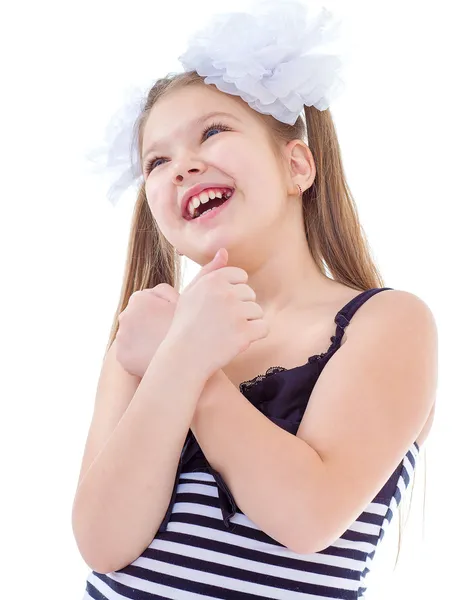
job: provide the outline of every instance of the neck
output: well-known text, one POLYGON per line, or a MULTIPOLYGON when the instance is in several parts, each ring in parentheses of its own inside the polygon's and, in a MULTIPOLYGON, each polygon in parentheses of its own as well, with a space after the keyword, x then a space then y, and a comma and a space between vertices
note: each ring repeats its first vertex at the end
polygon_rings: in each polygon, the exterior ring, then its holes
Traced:
POLYGON ((246 241, 243 249, 229 249, 229 265, 239 266, 248 272, 248 284, 256 293, 256 301, 262 308, 267 319, 271 322, 281 316, 309 309, 318 303, 323 305, 328 299, 336 283, 318 269, 311 254, 305 235, 301 235, 297 228, 293 227, 278 235, 272 235, 266 240, 257 240, 252 244, 246 241))

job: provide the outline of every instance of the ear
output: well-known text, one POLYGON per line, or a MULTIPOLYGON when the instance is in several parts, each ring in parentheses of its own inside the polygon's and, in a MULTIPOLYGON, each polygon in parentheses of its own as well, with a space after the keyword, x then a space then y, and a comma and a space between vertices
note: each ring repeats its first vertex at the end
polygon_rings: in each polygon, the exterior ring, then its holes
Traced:
POLYGON ((288 142, 285 148, 286 163, 288 166, 288 174, 290 178, 289 183, 291 187, 295 184, 299 184, 303 190, 308 189, 313 184, 316 174, 316 168, 313 156, 310 148, 301 140, 298 139, 288 142))

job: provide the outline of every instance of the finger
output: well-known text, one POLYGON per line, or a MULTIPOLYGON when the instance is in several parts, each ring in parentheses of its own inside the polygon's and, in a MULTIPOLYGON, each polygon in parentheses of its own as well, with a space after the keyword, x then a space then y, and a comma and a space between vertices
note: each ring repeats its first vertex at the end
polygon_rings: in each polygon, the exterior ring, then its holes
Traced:
POLYGON ((256 294, 254 290, 248 285, 243 283, 239 283, 234 285, 234 291, 238 299, 242 301, 256 301, 256 294))
POLYGON ((244 284, 248 281, 248 276, 247 272, 243 269, 239 267, 224 267, 220 269, 216 272, 210 273, 206 276, 211 277, 223 278, 227 282, 234 285, 239 284, 244 284))
POLYGON ((246 301, 248 302, 243 302, 243 313, 246 319, 251 320, 260 319, 264 319, 264 313, 262 307, 258 303, 250 301, 246 301))
POLYGON ((256 319, 252 320, 248 320, 247 323, 248 332, 251 343, 256 341, 267 337, 269 333, 269 325, 266 319, 256 319))

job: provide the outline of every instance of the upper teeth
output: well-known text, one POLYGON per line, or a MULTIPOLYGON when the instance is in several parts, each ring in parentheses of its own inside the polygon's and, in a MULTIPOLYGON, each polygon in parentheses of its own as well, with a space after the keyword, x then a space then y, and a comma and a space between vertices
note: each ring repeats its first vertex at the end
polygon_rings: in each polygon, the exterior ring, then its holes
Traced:
POLYGON ((187 211, 190 217, 193 218, 196 210, 200 204, 208 203, 209 199, 213 199, 217 197, 221 199, 224 195, 227 199, 233 194, 232 190, 211 189, 207 189, 199 194, 192 197, 188 203, 187 207, 187 211))

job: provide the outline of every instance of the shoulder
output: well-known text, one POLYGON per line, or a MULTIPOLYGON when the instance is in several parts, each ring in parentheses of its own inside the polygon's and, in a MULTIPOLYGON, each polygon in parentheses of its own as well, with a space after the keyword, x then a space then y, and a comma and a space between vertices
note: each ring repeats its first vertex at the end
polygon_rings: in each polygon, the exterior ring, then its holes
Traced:
POLYGON ((397 337, 404 335, 408 337, 425 336, 423 341, 433 343, 437 336, 437 324, 430 306, 416 294, 407 291, 393 289, 395 290, 383 290, 370 297, 358 310, 353 317, 349 326, 349 336, 362 335, 366 330, 381 328, 387 330, 397 337))
POLYGON ((427 366, 430 380, 437 380, 438 330, 434 315, 429 305, 421 298, 414 293, 402 290, 383 290, 369 298, 358 310, 354 315, 346 332, 352 351, 358 349, 378 353, 378 358, 383 357, 386 364, 390 364, 393 359, 401 355, 407 358, 411 365, 416 364, 417 369, 427 366))
POLYGON ((432 309, 424 299, 409 291, 395 289, 382 291, 372 296, 358 309, 346 330, 348 343, 344 351, 333 363, 333 367, 344 368, 353 368, 362 361, 367 367, 363 372, 367 377, 372 377, 373 372, 378 373, 385 385, 392 376, 391 386, 400 384, 400 377, 405 387, 404 398, 416 396, 423 399, 425 414, 430 415, 434 407, 438 378, 438 328, 432 309))
POLYGON ((312 524, 308 529, 313 535, 310 548, 314 543, 317 551, 331 545, 366 507, 385 484, 422 431, 434 404, 437 384, 437 333, 435 321, 430 308, 421 298, 409 292, 396 290, 385 290, 372 296, 357 310, 346 330, 348 334, 345 344, 335 352, 323 368, 313 388, 297 435, 316 451, 323 464, 322 482, 317 489, 317 503, 314 507, 312 524))
MULTIPOLYGON (((383 289, 364 299, 363 303, 358 307, 345 330, 345 334, 342 339, 342 346, 348 340, 358 339, 370 334, 374 336, 382 333, 392 335, 391 342, 398 340, 398 345, 410 337, 422 338, 426 350, 428 346, 432 349, 436 349, 438 334, 436 321, 432 311, 427 302, 412 292, 394 289, 383 289)), ((332 305, 345 306, 363 293, 344 286, 338 294, 338 300, 332 305)))

